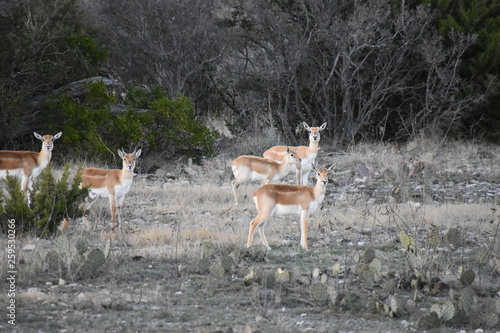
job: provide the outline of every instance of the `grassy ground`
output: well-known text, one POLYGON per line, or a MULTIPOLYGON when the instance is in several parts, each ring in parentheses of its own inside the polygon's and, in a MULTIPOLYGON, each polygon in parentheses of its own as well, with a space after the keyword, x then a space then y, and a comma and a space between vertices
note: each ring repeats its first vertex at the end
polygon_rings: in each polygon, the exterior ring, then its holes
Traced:
MULTIPOLYGON (((451 332, 481 328, 487 331, 499 330, 500 300, 500 248, 498 244, 499 222, 494 190, 483 190, 487 183, 498 189, 500 153, 498 147, 457 143, 444 146, 419 141, 398 149, 393 146, 362 145, 340 152, 323 147, 317 163, 321 166, 337 163, 336 174, 332 177, 322 209, 311 217, 308 252, 299 248, 298 216, 272 218, 266 226, 266 234, 272 250, 267 252, 261 245, 256 232, 252 249, 245 248, 249 222, 257 215, 250 196, 259 184, 245 184, 240 187, 241 204, 234 205, 230 184, 230 160, 245 151, 231 150, 199 166, 177 163, 156 166, 153 160, 142 160, 122 215, 125 229, 108 234, 109 215, 108 203, 104 201, 93 206, 88 218, 96 230, 87 231, 81 220, 73 221, 64 235, 49 239, 24 238, 17 241, 18 273, 16 284, 17 325, 14 329, 5 320, 0 323, 0 331, 31 332, 220 332, 311 332, 413 332, 422 331, 451 332), (95 248, 103 253, 103 263, 89 255, 95 248), (414 162, 422 162, 424 167, 409 178, 414 162), (26 245, 36 245, 35 250, 23 249, 26 245)), ((2 284, 1 303, 8 304, 7 286, 2 284)), ((6 240, 5 236, 0 242, 6 259, 6 240)), ((7 278, 5 269, 0 275, 7 278)))

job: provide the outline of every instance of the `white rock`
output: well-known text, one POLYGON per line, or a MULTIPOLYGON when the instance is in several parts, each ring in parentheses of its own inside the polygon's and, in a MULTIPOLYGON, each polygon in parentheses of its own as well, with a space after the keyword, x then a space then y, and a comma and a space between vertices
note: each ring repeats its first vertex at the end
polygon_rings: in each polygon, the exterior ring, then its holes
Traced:
POLYGON ((24 251, 31 251, 35 250, 36 246, 37 245, 31 244, 26 244, 23 248, 24 251))

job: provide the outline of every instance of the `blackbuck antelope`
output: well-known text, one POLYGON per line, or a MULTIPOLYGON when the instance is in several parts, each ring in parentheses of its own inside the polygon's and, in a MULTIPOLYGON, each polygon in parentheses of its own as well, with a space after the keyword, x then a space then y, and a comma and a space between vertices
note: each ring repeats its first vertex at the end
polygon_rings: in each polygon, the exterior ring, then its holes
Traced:
POLYGON ((300 214, 301 221, 300 226, 301 233, 300 246, 304 249, 308 248, 307 238, 309 213, 313 212, 319 208, 324 198, 328 181, 328 172, 336 166, 334 164, 327 169, 322 169, 316 170, 317 181, 315 187, 303 185, 271 184, 264 185, 255 192, 253 197, 258 213, 257 217, 251 221, 249 231, 247 243, 247 248, 252 245, 254 231, 260 224, 259 232, 262 243, 268 250, 270 247, 265 236, 264 229, 265 223, 270 216, 277 215, 300 214))
MULTIPOLYGON (((310 127, 303 121, 303 126, 309 133, 309 146, 289 147, 292 149, 297 148, 297 156, 302 161, 292 166, 291 171, 296 171, 297 185, 307 185, 308 177, 316 158, 319 148, 320 132, 326 128, 327 124, 326 122, 319 127, 310 127)), ((284 157, 287 146, 274 146, 264 152, 263 157, 277 161, 281 161, 284 157)))
POLYGON ((300 163, 300 159, 296 157, 296 149, 292 149, 286 148, 285 153, 285 157, 279 162, 261 157, 246 155, 240 156, 233 161, 232 166, 233 174, 235 178, 232 182, 232 186, 235 202, 238 203, 237 189, 240 184, 247 181, 259 181, 263 184, 267 184, 271 181, 277 181, 284 177, 288 174, 291 167, 296 163, 300 163))
POLYGON ((112 228, 114 228, 116 215, 118 215, 118 222, 121 229, 121 222, 120 218, 125 196, 130 190, 133 179, 136 160, 141 155, 141 149, 129 154, 119 149, 118 154, 123 160, 123 166, 122 170, 116 169, 87 168, 82 171, 82 186, 90 186, 89 198, 83 203, 81 208, 85 210, 87 202, 89 207, 93 204, 98 197, 109 197, 111 214, 112 228))
POLYGON ((14 176, 21 176, 21 188, 27 198, 28 196, 28 190, 37 176, 43 171, 50 162, 55 140, 61 137, 62 131, 53 136, 51 135, 46 135, 42 136, 34 131, 34 136, 38 139, 42 141, 42 147, 40 152, 22 151, 0 151, 0 177, 4 177, 8 174, 14 176))

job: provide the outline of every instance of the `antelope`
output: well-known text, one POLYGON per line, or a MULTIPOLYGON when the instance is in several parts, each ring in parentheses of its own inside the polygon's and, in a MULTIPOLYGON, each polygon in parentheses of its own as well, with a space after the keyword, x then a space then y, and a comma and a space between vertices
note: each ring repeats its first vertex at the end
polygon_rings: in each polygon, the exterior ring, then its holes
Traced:
POLYGON ((3 178, 8 174, 14 176, 21 176, 21 188, 27 198, 28 196, 28 188, 30 188, 33 182, 46 167, 50 163, 55 140, 61 137, 62 131, 53 136, 51 135, 46 135, 42 136, 34 131, 34 136, 42 142, 41 152, 21 151, 0 151, 0 177, 3 178))
POLYGON ((85 209, 87 202, 89 208, 95 201, 97 197, 109 198, 111 214, 112 228, 114 228, 116 215, 118 215, 118 220, 121 229, 120 215, 124 203, 125 195, 129 192, 133 179, 136 160, 141 154, 141 148, 138 151, 128 154, 122 150, 118 150, 118 154, 123 160, 122 164, 123 166, 121 170, 117 169, 85 168, 82 172, 82 186, 90 186, 89 199, 82 204, 81 208, 85 209))
POLYGON ((267 241, 264 231, 265 222, 270 217, 274 215, 278 216, 292 214, 300 214, 301 219, 300 228, 301 232, 300 245, 303 249, 308 249, 307 236, 309 214, 318 209, 324 198, 328 181, 328 172, 335 167, 335 164, 326 169, 324 168, 316 170, 317 181, 314 187, 303 185, 271 184, 264 185, 255 192, 253 197, 258 213, 257 217, 251 221, 249 231, 247 243, 248 249, 252 244, 254 231, 258 226, 263 225, 259 229, 260 238, 264 246, 269 250, 271 249, 267 241))
MULTIPOLYGON (((303 126, 309 133, 309 146, 289 147, 297 149, 297 156, 301 159, 301 163, 297 163, 291 168, 291 172, 296 171, 297 185, 307 185, 308 177, 316 158, 319 148, 320 132, 326 128, 327 124, 326 122, 319 127, 310 127, 303 121, 303 126)), ((278 161, 282 161, 287 146, 274 146, 264 152, 263 156, 266 158, 278 161)))
POLYGON ((235 178, 232 182, 232 186, 235 202, 238 203, 237 189, 240 184, 247 181, 261 181, 263 185, 269 183, 271 180, 278 181, 289 173, 291 167, 296 163, 300 163, 300 159, 296 158, 296 149, 289 149, 287 146, 284 158, 281 162, 256 156, 244 155, 237 157, 232 163, 232 170, 235 178))

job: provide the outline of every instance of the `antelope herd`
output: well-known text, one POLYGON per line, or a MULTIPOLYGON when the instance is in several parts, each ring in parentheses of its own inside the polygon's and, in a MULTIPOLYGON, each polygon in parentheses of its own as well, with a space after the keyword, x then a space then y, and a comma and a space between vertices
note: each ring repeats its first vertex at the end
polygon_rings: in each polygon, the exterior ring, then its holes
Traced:
POLYGON ((315 170, 315 161, 319 148, 320 132, 326 128, 327 122, 318 127, 309 127, 304 121, 303 126, 309 133, 309 146, 290 147, 286 146, 274 146, 263 153, 264 158, 253 156, 240 156, 233 161, 232 168, 235 179, 232 184, 236 203, 237 201, 236 187, 244 180, 263 180, 262 186, 252 195, 258 214, 256 218, 251 221, 247 243, 247 247, 252 246, 254 230, 260 226, 258 230, 262 242, 265 247, 270 249, 264 231, 264 225, 268 218, 275 215, 299 214, 301 219, 300 225, 301 235, 300 246, 304 249, 308 249, 307 238, 308 218, 310 212, 314 212, 321 204, 324 198, 328 181, 328 173, 334 166, 324 169, 315 170), (296 171, 297 185, 277 184, 267 184, 272 180, 278 180, 284 177, 290 171, 296 171), (311 169, 316 172, 317 181, 314 187, 307 186, 308 178, 311 169))
MULTIPOLYGON (((315 162, 319 148, 320 132, 326 128, 326 122, 319 127, 309 127, 304 121, 303 126, 309 133, 309 146, 292 147, 288 146, 275 146, 264 152, 263 157, 244 155, 238 157, 232 163, 232 171, 235 179, 231 183, 235 202, 238 203, 237 187, 242 183, 249 181, 261 181, 261 187, 253 193, 253 198, 258 214, 251 222, 247 242, 247 248, 252 245, 254 230, 259 227, 258 231, 262 242, 266 248, 270 249, 264 231, 264 226, 269 217, 275 215, 300 214, 300 228, 301 232, 300 245, 304 250, 308 248, 307 238, 308 218, 310 213, 318 209, 324 198, 328 181, 328 173, 335 167, 316 169, 315 162), (280 184, 272 183, 280 180, 295 170, 297 185, 280 184), (317 180, 315 187, 307 186, 310 171, 315 171, 317 180)), ((113 169, 87 168, 82 171, 82 181, 81 186, 89 186, 89 197, 81 204, 82 209, 89 208, 98 197, 109 198, 112 225, 114 229, 116 217, 121 228, 121 213, 126 195, 130 190, 134 175, 136 160, 141 154, 140 150, 126 154, 122 149, 117 151, 122 160, 122 169, 113 169)), ((22 180, 21 186, 26 198, 34 180, 50 162, 55 140, 61 137, 62 131, 54 135, 41 135, 35 132, 35 137, 43 142, 41 152, 21 151, 0 151, 0 178, 7 175, 21 176, 22 180)))

